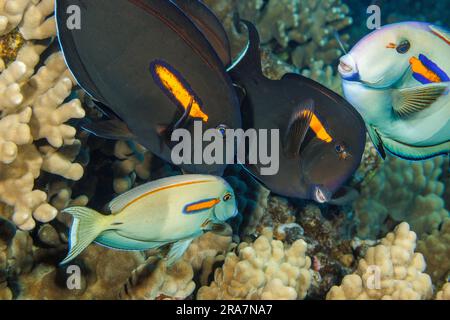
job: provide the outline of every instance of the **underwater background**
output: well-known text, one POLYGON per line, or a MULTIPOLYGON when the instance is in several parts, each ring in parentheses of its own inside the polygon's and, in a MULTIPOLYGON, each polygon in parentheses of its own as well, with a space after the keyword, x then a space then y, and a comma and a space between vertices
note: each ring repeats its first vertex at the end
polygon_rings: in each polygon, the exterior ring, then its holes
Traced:
MULTIPOLYGON (((100 211, 108 201, 142 183, 181 173, 179 169, 157 158, 140 146, 129 142, 104 140, 79 129, 78 122, 83 118, 98 119, 102 117, 88 96, 79 89, 67 68, 56 41, 53 0, 3 0, 0 4, 0 37, 0 299, 450 299, 450 215, 450 172, 448 155, 416 163, 389 156, 383 162, 369 140, 360 168, 346 186, 347 194, 339 203, 321 204, 273 195, 238 166, 229 166, 224 175, 238 197, 239 215, 230 222, 234 232, 233 238, 208 233, 193 242, 181 260, 169 268, 151 252, 126 252, 112 250, 93 244, 68 266, 58 266, 67 252, 70 217, 59 212, 66 207, 87 205, 100 211), (72 266, 77 266, 81 272, 79 281, 71 282, 72 266)), ((369 31, 366 26, 368 5, 375 4, 381 8, 382 24, 412 20, 425 21, 449 28, 450 24, 450 0, 419 1, 301 0, 204 0, 225 25, 235 57, 245 45, 247 39, 235 26, 236 15, 257 25, 263 45, 263 70, 269 78, 278 79, 287 72, 302 73, 342 95, 341 80, 337 72, 338 59, 344 52, 335 36, 336 30, 346 51, 369 31)))

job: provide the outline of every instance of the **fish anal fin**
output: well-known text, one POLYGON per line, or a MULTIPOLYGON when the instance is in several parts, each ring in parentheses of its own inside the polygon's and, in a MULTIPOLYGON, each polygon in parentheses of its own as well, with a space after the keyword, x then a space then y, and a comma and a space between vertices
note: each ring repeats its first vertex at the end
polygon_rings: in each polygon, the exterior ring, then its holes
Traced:
POLYGON ((384 143, 387 150, 391 153, 401 158, 408 160, 414 160, 416 161, 429 159, 441 155, 450 155, 450 141, 447 141, 441 144, 432 146, 428 146, 420 147, 408 145, 385 137, 384 143))
POLYGON ((367 128, 368 134, 373 144, 382 158, 383 159, 387 158, 386 157, 386 153, 384 147, 383 142, 380 135, 379 134, 376 129, 369 125, 367 125, 367 128))
POLYGON ((426 109, 429 107, 445 94, 449 87, 448 83, 434 83, 431 84, 410 88, 395 90, 393 94, 393 107, 394 111, 400 118, 404 118, 426 109))
POLYGON ((119 140, 133 140, 137 137, 130 131, 126 124, 118 119, 111 120, 107 120, 96 122, 85 122, 81 124, 81 128, 95 135, 96 136, 101 137, 106 139, 119 140))
POLYGON ((287 127, 285 136, 284 141, 284 150, 287 156, 291 157, 295 157, 299 153, 301 145, 303 142, 307 132, 309 129, 314 113, 314 102, 311 98, 302 102, 293 112, 290 120, 287 127))

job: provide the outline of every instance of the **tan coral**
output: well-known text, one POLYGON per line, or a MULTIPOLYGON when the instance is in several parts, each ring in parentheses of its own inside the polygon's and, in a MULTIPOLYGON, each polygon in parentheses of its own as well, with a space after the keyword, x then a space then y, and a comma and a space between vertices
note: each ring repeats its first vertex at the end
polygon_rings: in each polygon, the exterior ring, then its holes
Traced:
POLYGON ((450 300, 450 283, 446 283, 443 287, 441 291, 438 292, 436 296, 436 300, 450 300))
MULTIPOLYGON (((39 70, 34 75, 34 70, 40 59, 40 55, 46 48, 45 44, 28 41, 19 51, 15 61, 0 73, 0 162, 1 169, 0 178, 0 201, 13 208, 13 213, 6 209, 7 214, 21 229, 30 230, 34 228, 36 220, 46 223, 56 217, 57 210, 47 203, 47 194, 39 190, 34 190, 34 181, 40 177, 42 170, 73 180, 79 180, 83 174, 83 167, 79 164, 73 162, 80 149, 80 142, 75 139, 76 130, 72 127, 64 124, 71 119, 84 117, 84 110, 77 99, 64 103, 71 93, 75 83, 65 64, 62 54, 58 52, 50 55, 39 70), (45 139, 50 145, 40 144, 39 149, 34 141, 45 139)), ((44 13, 48 11, 48 1, 43 1, 37 5, 44 13)))
POLYGON ((0 0, 0 36, 8 33, 18 26, 22 21, 26 10, 31 3, 36 2, 36 0, 0 0))
POLYGON ((340 286, 333 286, 327 295, 327 299, 332 300, 379 300, 383 299, 408 300, 431 299, 433 290, 430 276, 424 273, 426 265, 423 255, 419 253, 414 252, 416 245, 416 234, 411 231, 407 223, 402 223, 396 227, 394 231, 381 240, 381 244, 374 247, 369 248, 364 258, 359 261, 357 271, 353 274, 345 276, 340 286))
POLYGON ((439 229, 434 230, 432 234, 425 237, 418 242, 417 251, 421 253, 425 256, 427 263, 427 272, 432 277, 434 285, 440 285, 447 280, 450 275, 450 218, 447 218, 439 229))
POLYGON ((214 281, 210 285, 201 287, 196 298, 200 299, 304 299, 311 282, 311 260, 306 255, 306 244, 303 240, 299 240, 288 246, 277 240, 273 240, 272 229, 265 229, 260 237, 253 243, 241 243, 237 249, 237 253, 231 252, 227 254, 223 267, 215 271, 214 281))
POLYGON ((223 255, 227 250, 231 243, 231 237, 220 236, 212 233, 207 233, 193 241, 181 260, 168 268, 164 261, 153 256, 149 258, 147 262, 134 270, 129 280, 120 294, 120 298, 124 299, 143 300, 166 299, 185 299, 192 294, 196 286, 193 280, 195 274, 199 274, 200 283, 206 280, 212 270, 212 266, 218 256, 223 255))
POLYGON ((52 14, 54 10, 54 0, 32 0, 33 4, 28 7, 24 14, 23 19, 19 26, 20 31, 24 37, 24 38, 28 40, 33 39, 39 40, 44 39, 51 37, 56 33, 56 29, 55 18, 52 14))

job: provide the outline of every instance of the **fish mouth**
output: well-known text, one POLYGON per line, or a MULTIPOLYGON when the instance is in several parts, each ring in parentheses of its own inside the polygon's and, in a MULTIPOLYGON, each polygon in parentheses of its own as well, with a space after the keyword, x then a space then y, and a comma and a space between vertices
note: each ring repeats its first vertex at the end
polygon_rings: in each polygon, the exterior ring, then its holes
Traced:
POLYGON ((339 68, 339 72, 342 74, 344 74, 349 73, 353 71, 353 68, 349 65, 342 61, 340 61, 340 63, 338 67, 339 68))
POLYGON ((325 188, 318 186, 317 185, 314 189, 314 200, 319 203, 325 203, 330 201, 331 199, 331 192, 330 192, 325 188))

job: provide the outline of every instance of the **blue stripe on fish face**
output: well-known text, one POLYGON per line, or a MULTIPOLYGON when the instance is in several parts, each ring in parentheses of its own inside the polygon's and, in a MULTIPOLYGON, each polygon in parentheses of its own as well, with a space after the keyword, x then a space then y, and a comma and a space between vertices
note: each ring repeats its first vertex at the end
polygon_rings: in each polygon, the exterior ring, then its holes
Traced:
POLYGON ((341 75, 343 80, 354 82, 358 82, 362 79, 360 79, 360 75, 359 73, 355 73, 351 75, 346 77, 347 76, 341 75))

